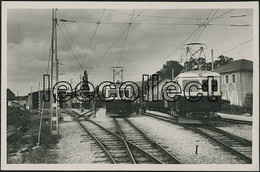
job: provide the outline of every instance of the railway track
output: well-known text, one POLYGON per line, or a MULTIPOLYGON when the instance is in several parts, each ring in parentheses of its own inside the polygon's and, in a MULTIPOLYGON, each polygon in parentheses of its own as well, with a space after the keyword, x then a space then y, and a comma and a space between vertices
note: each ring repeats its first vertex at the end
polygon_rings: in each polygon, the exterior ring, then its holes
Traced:
MULTIPOLYGON (((252 163, 252 142, 249 141, 238 136, 232 134, 221 129, 206 125, 179 124, 186 128, 194 131, 195 132, 200 134, 216 142, 222 146, 223 148, 232 153, 241 159, 250 164, 252 163)), ((178 124, 178 123, 169 117, 166 117, 147 113, 146 116, 154 117, 154 118, 158 119, 171 123, 178 124)))
POLYGON ((221 118, 221 121, 226 122, 240 124, 252 125, 252 121, 245 121, 233 119, 221 118))
MULTIPOLYGON (((85 117, 85 121, 81 121, 77 118, 78 114, 75 112, 69 111, 69 112, 79 124, 91 137, 97 144, 102 151, 103 151, 107 158, 110 162, 111 163, 120 164, 118 163, 129 164, 162 164, 166 162, 167 161, 161 161, 158 157, 154 156, 154 154, 147 152, 147 148, 146 150, 139 146, 135 143, 133 143, 127 140, 124 135, 120 135, 115 133, 92 121, 86 118, 85 117)), ((175 163, 179 164, 180 163, 177 160, 171 161, 171 163, 175 163)), ((122 132, 121 128, 117 128, 118 133, 122 132)))
POLYGON ((201 126, 191 125, 183 125, 186 127, 196 132, 201 134, 214 141, 221 145, 222 147, 228 151, 229 151, 241 159, 242 159, 246 162, 251 164, 252 162, 252 142, 249 141, 238 136, 232 134, 220 129, 213 127, 209 126, 205 126, 199 125, 201 126))
POLYGON ((117 128, 118 132, 124 139, 125 140, 129 141, 134 144, 141 148, 145 151, 149 153, 154 157, 155 157, 163 163, 168 164, 179 164, 180 162, 172 155, 166 150, 153 140, 150 138, 142 131, 127 119, 125 118, 121 119, 113 119, 117 128))
MULTIPOLYGON (((154 114, 146 112, 147 113, 142 115, 144 115, 152 117, 163 120, 169 122, 171 122, 168 120, 171 120, 172 123, 177 123, 177 119, 173 117, 168 116, 170 117, 168 117, 154 114)), ((233 119, 223 118, 221 118, 221 121, 226 122, 240 124, 252 125, 252 121, 245 121, 233 119)))
POLYGON ((167 117, 159 115, 151 114, 153 113, 148 113, 146 112, 145 114, 141 114, 143 115, 152 117, 158 119, 168 122, 176 124, 178 124, 177 121, 177 119, 173 117, 167 117))

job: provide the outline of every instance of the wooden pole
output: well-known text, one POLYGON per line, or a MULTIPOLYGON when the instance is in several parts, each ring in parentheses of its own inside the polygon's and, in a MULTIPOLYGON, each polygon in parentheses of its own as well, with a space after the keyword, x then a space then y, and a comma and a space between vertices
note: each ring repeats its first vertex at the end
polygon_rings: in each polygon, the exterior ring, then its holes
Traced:
POLYGON ((32 113, 33 105, 33 98, 32 89, 33 87, 31 85, 31 111, 32 113))
POLYGON ((172 68, 172 82, 174 79, 174 68, 172 68))
POLYGON ((211 56, 212 60, 211 58, 212 62, 212 71, 214 71, 214 67, 213 54, 213 49, 211 49, 211 56))
MULTIPOLYGON (((59 65, 57 54, 57 20, 56 13, 57 9, 55 9, 54 12, 54 28, 55 38, 54 36, 55 40, 55 48, 54 46, 55 50, 54 52, 55 54, 55 64, 56 66, 55 65, 56 71, 56 83, 60 82, 59 81, 59 73, 58 69, 59 71, 58 66, 59 65)), ((58 99, 58 86, 55 88, 57 88, 56 91, 56 116, 55 121, 56 119, 56 129, 58 135, 59 132, 58 126, 59 112, 58 110, 59 106, 59 101, 57 101, 58 99)))
POLYGON ((50 66, 51 70, 51 77, 50 92, 50 127, 52 133, 52 126, 53 110, 53 106, 52 108, 53 104, 53 58, 54 42, 53 44, 54 40, 53 42, 54 38, 54 9, 52 9, 52 35, 51 48, 52 46, 51 51, 51 68, 50 66))

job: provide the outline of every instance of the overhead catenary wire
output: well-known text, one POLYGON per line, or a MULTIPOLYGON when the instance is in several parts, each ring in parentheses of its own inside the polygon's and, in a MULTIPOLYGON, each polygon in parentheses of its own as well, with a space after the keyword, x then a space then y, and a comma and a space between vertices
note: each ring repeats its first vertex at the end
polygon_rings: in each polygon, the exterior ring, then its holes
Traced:
MULTIPOLYGON (((195 20, 203 20, 207 18, 203 17, 183 17, 173 16, 169 16, 153 15, 146 15, 142 14, 142 15, 139 16, 142 17, 157 18, 166 18, 173 19, 171 18, 180 19, 195 20)), ((249 16, 251 15, 242 14, 240 15, 235 15, 223 17, 218 17, 221 18, 228 18, 243 17, 249 16)), ((108 11, 110 11, 118 13, 125 14, 130 16, 131 14, 126 12, 118 11, 119 10, 108 9, 108 11)))
MULTIPOLYGON (((75 22, 92 24, 112 24, 127 25, 130 23, 110 22, 103 22, 101 23, 99 20, 98 22, 94 21, 86 21, 68 20, 62 19, 59 21, 66 22, 75 22)), ((143 22, 136 23, 138 22, 136 22, 132 24, 139 25, 137 24, 148 25, 159 25, 157 26, 164 25, 199 25, 201 24, 193 23, 165 23, 143 22)), ((211 19, 211 21, 215 20, 219 18, 227 18, 227 17, 231 18, 240 17, 244 17, 248 15, 235 15, 223 17, 223 16, 232 11, 236 9, 232 9, 228 11, 227 11, 216 17, 211 19)), ((245 24, 207 24, 207 26, 221 26, 242 27, 249 26, 251 25, 245 24)), ((204 17, 200 18, 175 17, 167 17, 166 15, 166 18, 172 18, 189 19, 200 19, 198 20, 209 19, 204 17)), ((128 13, 122 12, 124 14, 128 14, 129 16, 132 14, 128 13)), ((109 11, 117 11, 115 10, 110 10, 106 9, 109 11)), ((146 16, 141 14, 137 16, 146 16)), ((159 17, 164 17, 162 16, 156 16, 159 17)), ((154 16, 149 16, 152 17, 156 17, 154 16)))
POLYGON ((122 36, 126 31, 128 29, 128 25, 123 31, 115 40, 114 42, 113 40, 113 42, 105 52, 99 57, 97 61, 92 67, 96 67, 96 66, 100 61, 106 54, 114 45, 122 36))
POLYGON ((212 11, 213 13, 213 9, 212 9, 209 15, 205 21, 204 21, 202 30, 200 31, 196 39, 196 36, 194 37, 195 41, 191 41, 195 43, 196 43, 199 38, 207 26, 208 26, 209 22, 211 22, 214 16, 215 16, 219 9, 216 10, 212 16, 211 15, 212 11), (210 16, 210 20, 209 18, 210 16))
POLYGON ((126 44, 126 42, 128 35, 132 22, 135 11, 136 10, 134 10, 130 20, 129 25, 127 29, 127 30, 124 42, 120 55, 117 65, 118 67, 120 62, 120 61, 122 57, 123 52, 126 44))
MULTIPOLYGON (((103 55, 100 56, 97 61, 92 67, 94 68, 99 62, 106 54, 115 44, 121 37, 128 29, 128 25, 123 31, 111 45, 103 54, 103 55)), ((132 20, 132 25, 133 23, 137 18, 144 10, 140 11, 142 12, 139 12, 137 16, 132 20)))
POLYGON ((191 33, 182 43, 178 46, 165 58, 157 65, 155 66, 159 66, 160 65, 166 60, 175 52, 189 39, 193 36, 191 35, 193 35, 199 30, 201 26, 199 26, 196 30, 191 33))
POLYGON ((84 63, 84 61, 86 57, 87 56, 89 51, 94 39, 100 24, 102 19, 105 12, 105 9, 104 9, 101 16, 99 20, 99 22, 98 22, 93 35, 91 39, 90 43, 86 52, 83 58, 81 63, 84 63))
MULTIPOLYGON (((194 24, 188 23, 152 23, 136 22, 131 24, 152 24, 160 26, 161 25, 176 25, 180 24, 185 25, 197 25, 199 28, 199 30, 194 38, 194 40, 196 40, 197 41, 199 37, 200 37, 206 26, 220 25, 227 26, 237 26, 235 27, 242 26, 247 26, 249 25, 231 24, 233 25, 223 24, 210 24, 208 23, 207 25, 201 26, 199 24, 195 23, 194 24)), ((104 54, 104 55, 100 56, 100 57, 94 65, 95 67, 100 61, 100 59, 102 59, 109 50, 114 46, 115 42, 121 38, 122 36, 119 35, 118 39, 112 43, 112 47, 111 45, 104 54)), ((232 9, 212 19, 216 20, 218 18, 222 18, 231 17, 231 16, 222 17, 225 15, 230 12, 234 10, 235 9, 232 9)), ((101 22, 98 24, 130 24, 128 23, 117 23, 101 22)), ((232 15, 232 17, 245 17, 244 15, 232 15)), ((125 32, 125 31, 129 32, 129 28, 128 26, 125 28, 127 29, 122 32, 123 35, 125 32)), ((68 21, 64 20, 63 22, 78 22, 76 21, 68 21)), ((92 23, 96 24, 99 22, 93 22, 92 23)), ((204 17, 200 19, 208 19, 204 17)), ((141 16, 145 16, 143 15, 138 15, 141 16)), ((131 15, 130 13, 129 17, 131 15)), ((120 52, 123 53, 123 51, 120 52)), ((197 17, 196 19, 198 19, 197 17)))
MULTIPOLYGON (((78 55, 78 57, 81 57, 81 55, 78 50, 76 45, 71 36, 67 28, 65 23, 63 22, 62 22, 67 33, 72 43, 75 48, 76 51, 78 55)), ((60 18, 61 21, 62 19, 62 18, 58 10, 57 11, 57 12, 60 18)))
POLYGON ((64 34, 62 30, 59 25, 58 23, 57 25, 58 27, 61 32, 63 37, 69 48, 73 55, 73 56, 76 60, 81 68, 84 70, 83 66, 81 64, 75 54, 71 47, 64 34))
POLYGON ((216 11, 211 18, 210 18, 210 17, 212 13, 214 10, 215 9, 212 9, 209 14, 208 17, 205 19, 206 20, 199 25, 204 26, 199 29, 202 29, 198 31, 197 34, 196 34, 191 42, 195 42, 193 43, 197 42, 198 39, 204 30, 206 26, 211 25, 209 23, 210 19, 211 19, 213 18, 216 13, 216 11), (196 38, 197 36, 197 40, 196 38))
MULTIPOLYGON (((160 65, 167 59, 176 51, 186 42, 189 38, 199 30, 201 26, 202 26, 204 25, 199 25, 199 26, 194 32, 193 31, 191 35, 189 35, 187 39, 186 39, 176 48, 162 61, 157 65, 155 66, 159 66, 160 65)), ((210 22, 219 18, 229 13, 234 10, 236 9, 230 9, 232 10, 227 10, 229 11, 225 12, 218 16, 214 18, 211 18, 210 22)), ((209 22, 208 23, 209 25, 209 22)))
MULTIPOLYGON (((158 23, 152 22, 136 22, 138 23, 133 23, 133 25, 145 25, 162 26, 175 26, 173 25, 180 26, 198 26, 201 24, 195 23, 168 23, 162 22, 160 23, 156 22, 158 23)), ((208 24, 208 26, 236 26, 234 25, 239 26, 251 26, 247 24, 217 24, 213 23, 215 24, 208 24)), ((104 25, 108 24, 106 25, 127 25, 130 23, 122 22, 100 22, 100 24, 104 25)), ((72 21, 74 22, 83 23, 92 24, 96 24, 99 22, 95 22, 79 21, 72 21)), ((60 19, 59 21, 61 21, 60 19)))

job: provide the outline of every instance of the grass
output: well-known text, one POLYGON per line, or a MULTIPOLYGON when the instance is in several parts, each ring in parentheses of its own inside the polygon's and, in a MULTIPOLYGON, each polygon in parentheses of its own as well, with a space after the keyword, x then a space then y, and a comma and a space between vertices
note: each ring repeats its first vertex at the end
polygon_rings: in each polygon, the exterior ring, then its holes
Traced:
POLYGON ((28 130, 23 132, 21 132, 7 140, 7 145, 8 162, 6 163, 26 163, 30 164, 41 163, 55 163, 56 161, 57 156, 55 152, 56 151, 52 151, 55 147, 58 142, 60 136, 51 134, 50 130, 50 126, 49 122, 43 122, 42 126, 41 135, 40 147, 33 149, 38 141, 38 134, 39 128, 40 116, 38 112, 33 113, 26 111, 26 114, 29 118, 30 122, 30 126, 28 130), (10 156, 10 155, 15 153, 16 155, 14 156, 10 156))

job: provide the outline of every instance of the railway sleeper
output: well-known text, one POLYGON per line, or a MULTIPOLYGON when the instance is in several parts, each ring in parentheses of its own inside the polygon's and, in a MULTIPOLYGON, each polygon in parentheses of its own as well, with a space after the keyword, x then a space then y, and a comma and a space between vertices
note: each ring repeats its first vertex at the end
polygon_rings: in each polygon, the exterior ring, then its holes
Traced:
POLYGON ((118 163, 127 163, 125 162, 131 163, 130 159, 127 157, 123 158, 119 157, 121 158, 114 158, 114 160, 118 163))

